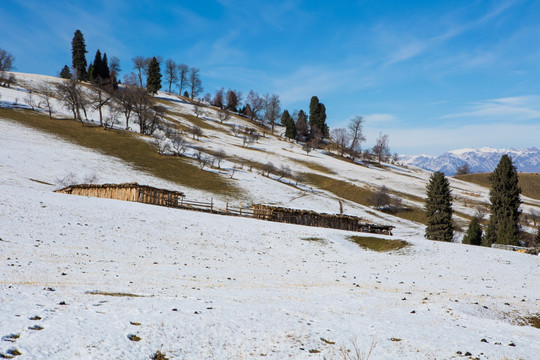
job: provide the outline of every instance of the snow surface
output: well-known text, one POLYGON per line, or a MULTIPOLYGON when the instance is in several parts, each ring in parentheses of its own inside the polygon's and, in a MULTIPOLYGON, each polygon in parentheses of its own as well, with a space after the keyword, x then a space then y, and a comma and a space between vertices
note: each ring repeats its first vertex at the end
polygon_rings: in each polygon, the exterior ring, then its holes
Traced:
MULTIPOLYGON (((375 344, 371 359, 458 359, 468 352, 481 359, 540 359, 540 329, 521 325, 525 316, 540 313, 540 257, 499 250, 423 240, 423 226, 345 201, 345 212, 396 226, 393 236, 376 237, 408 240, 410 248, 383 254, 359 248, 347 238, 357 233, 206 214, 129 202, 73 196, 52 192, 70 172, 80 178, 97 177, 99 183, 137 182, 186 192, 189 196, 212 196, 194 189, 185 189, 154 177, 114 158, 75 145, 0 118, 0 354, 16 348, 23 354, 18 359, 147 359, 159 349, 171 359, 340 359, 339 350, 357 347, 365 353, 375 344), (137 342, 127 339, 133 333, 142 339, 137 342), (21 335, 14 342, 8 341, 11 334, 21 335), (39 324, 43 330, 29 329, 39 324)), ((422 196, 430 173, 400 168, 391 171, 354 165, 314 151, 307 157, 298 146, 269 136, 252 146, 265 151, 242 149, 233 137, 224 137, 220 131, 205 130, 204 144, 262 162, 288 163, 295 158, 320 162, 337 173, 333 176, 363 186, 376 187, 383 183, 406 194, 422 196)), ((320 190, 296 188, 243 169, 233 175, 250 200, 329 212, 338 211, 337 197, 320 190)), ((466 201, 488 201, 485 188, 451 179, 459 211, 471 211, 466 201)), ((12 90, 0 89, 4 103, 14 96, 12 90)))

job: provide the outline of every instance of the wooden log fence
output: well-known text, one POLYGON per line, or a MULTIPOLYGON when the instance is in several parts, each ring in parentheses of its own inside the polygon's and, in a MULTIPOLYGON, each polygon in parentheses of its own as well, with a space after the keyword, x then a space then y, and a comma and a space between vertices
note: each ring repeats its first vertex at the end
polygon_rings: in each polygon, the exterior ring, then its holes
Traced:
POLYGON ((143 203, 176 208, 192 210, 224 215, 248 217, 262 220, 318 227, 330 228, 351 231, 391 235, 392 226, 380 225, 367 223, 364 219, 348 215, 319 213, 308 210, 301 210, 258 204, 254 204, 245 207, 241 202, 239 207, 231 206, 227 202, 224 208, 217 208, 212 198, 210 202, 186 199, 184 193, 180 192, 161 189, 135 183, 126 184, 110 184, 98 185, 90 184, 74 185, 55 191, 61 193, 139 202, 143 203))

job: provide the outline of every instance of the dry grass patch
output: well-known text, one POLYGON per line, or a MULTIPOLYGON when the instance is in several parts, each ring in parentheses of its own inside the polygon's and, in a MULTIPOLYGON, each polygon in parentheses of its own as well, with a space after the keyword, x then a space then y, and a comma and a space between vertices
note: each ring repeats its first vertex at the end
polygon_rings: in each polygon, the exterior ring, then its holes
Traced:
MULTIPOLYGON (((518 173, 518 184, 522 190, 522 195, 535 199, 540 200, 540 173, 518 173)), ((477 173, 479 174, 456 175, 455 178, 489 188, 491 187, 490 180, 491 173, 477 173)))
POLYGON ((334 175, 337 173, 331 169, 319 164, 312 162, 303 160, 295 159, 291 159, 295 162, 305 166, 310 169, 316 171, 327 174, 328 175, 334 175))
POLYGON ((389 240, 380 238, 372 237, 366 237, 354 235, 355 236, 349 236, 348 239, 363 248, 379 252, 385 252, 403 249, 404 248, 410 246, 410 243, 403 240, 389 240))
POLYGON ((107 130, 97 126, 81 126, 80 122, 73 120, 62 120, 54 119, 50 120, 47 116, 27 110, 0 109, 0 118, 10 119, 39 130, 47 132, 79 145, 95 150, 107 155, 116 157, 132 165, 157 177, 185 186, 199 189, 216 194, 235 196, 240 195, 240 190, 226 179, 217 174, 202 170, 188 159, 183 157, 168 156, 158 154, 153 145, 140 139, 144 136, 130 132, 117 130, 107 130))
POLYGON ((111 296, 114 297, 146 297, 145 295, 141 295, 129 293, 115 292, 92 291, 91 291, 87 291, 86 294, 93 295, 111 296))

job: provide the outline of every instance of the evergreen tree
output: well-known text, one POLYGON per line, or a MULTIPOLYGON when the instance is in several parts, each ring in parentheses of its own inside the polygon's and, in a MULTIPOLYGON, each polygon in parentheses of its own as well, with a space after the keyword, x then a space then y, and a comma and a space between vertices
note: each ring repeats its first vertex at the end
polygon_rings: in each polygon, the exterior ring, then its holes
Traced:
POLYGON ((87 68, 87 63, 85 55, 87 52, 85 43, 83 35, 80 30, 76 30, 76 31, 72 40, 72 67, 76 72, 76 76, 78 80, 85 81, 88 79, 87 68))
POLYGON ((511 159, 508 155, 503 155, 497 167, 491 176, 491 187, 490 191, 491 213, 486 235, 483 241, 483 245, 490 246, 495 243, 519 246, 520 235, 519 220, 521 212, 519 209, 521 203, 520 196, 521 190, 518 185, 518 176, 517 171, 511 159))
POLYGON ((60 77, 64 79, 70 79, 72 78, 72 74, 70 69, 67 64, 62 69, 60 73, 60 77))
POLYGON ((304 111, 300 110, 297 116, 296 125, 297 135, 297 139, 301 141, 305 141, 310 139, 308 137, 309 135, 309 130, 307 121, 307 117, 304 111))
POLYGON ((326 123, 326 112, 325 105, 319 102, 319 100, 315 95, 311 98, 309 110, 310 111, 309 120, 310 127, 319 129, 323 137, 328 137, 329 133, 328 127, 326 123))
POLYGON ((290 115, 287 109, 282 114, 281 119, 281 123, 286 127, 285 136, 291 139, 295 139, 296 137, 296 127, 293 119, 290 115))
POLYGON ((111 74, 108 63, 107 55, 105 52, 103 55, 101 72, 100 74, 102 78, 108 81, 111 77, 111 74))
POLYGON ((151 94, 156 94, 159 89, 161 89, 161 76, 162 78, 159 61, 154 56, 148 66, 147 89, 151 94))
POLYGON ((431 175, 428 185, 426 186, 427 196, 425 206, 425 210, 427 218, 427 225, 425 233, 425 238, 432 240, 446 241, 450 242, 453 240, 452 205, 451 192, 448 180, 442 172, 436 172, 431 175))
POLYGON ((479 219, 476 217, 474 217, 469 224, 469 226, 465 235, 463 239, 463 243, 465 244, 476 245, 481 245, 482 239, 482 230, 480 226, 479 219))
POLYGON ((91 64, 89 68, 90 81, 98 81, 98 79, 102 79, 102 69, 103 67, 101 53, 99 49, 96 52, 94 60, 91 64), (90 72, 90 68, 91 66, 91 70, 90 72))

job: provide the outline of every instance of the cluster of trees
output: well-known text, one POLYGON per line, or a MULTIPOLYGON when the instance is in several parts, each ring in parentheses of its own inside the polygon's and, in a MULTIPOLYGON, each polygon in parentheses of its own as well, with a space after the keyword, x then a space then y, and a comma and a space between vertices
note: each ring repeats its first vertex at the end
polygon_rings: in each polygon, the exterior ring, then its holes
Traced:
MULTIPOLYGON (((519 208, 521 203, 520 196, 521 190, 518 185, 518 176, 516 168, 508 155, 503 155, 491 177, 490 202, 490 217, 485 234, 482 229, 481 222, 484 216, 483 211, 477 211, 476 215, 471 221, 464 237, 463 242, 468 244, 490 246, 495 243, 520 246, 520 226, 519 219, 521 212, 519 208)), ((452 198, 448 180, 443 173, 437 172, 432 175, 426 188, 426 197, 425 210, 428 223, 426 228, 425 237, 432 240, 452 241, 454 228, 452 220, 452 198)))
POLYGON ((324 104, 320 102, 317 96, 312 96, 309 107, 309 115, 303 110, 294 110, 292 116, 288 110, 283 111, 279 117, 282 125, 285 126, 285 136, 289 138, 308 143, 309 147, 317 147, 321 144, 322 140, 329 137, 329 128, 326 122, 327 117, 326 112, 326 108, 324 104))

